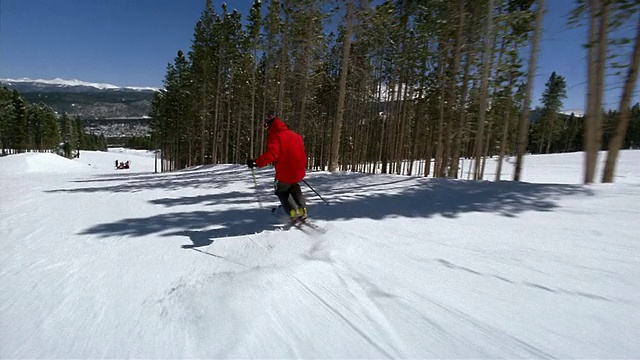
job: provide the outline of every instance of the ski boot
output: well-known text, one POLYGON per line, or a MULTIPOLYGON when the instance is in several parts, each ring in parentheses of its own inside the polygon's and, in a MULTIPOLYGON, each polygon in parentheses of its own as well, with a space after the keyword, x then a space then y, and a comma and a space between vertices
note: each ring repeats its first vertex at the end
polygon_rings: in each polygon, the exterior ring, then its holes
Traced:
POLYGON ((293 225, 297 225, 306 221, 308 217, 306 208, 299 208, 295 209, 290 210, 290 216, 291 224, 293 225))

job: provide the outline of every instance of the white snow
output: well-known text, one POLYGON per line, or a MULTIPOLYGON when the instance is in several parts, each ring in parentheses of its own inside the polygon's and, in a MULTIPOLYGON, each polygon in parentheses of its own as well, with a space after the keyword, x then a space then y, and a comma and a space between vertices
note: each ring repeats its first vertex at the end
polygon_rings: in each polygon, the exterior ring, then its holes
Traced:
POLYGON ((83 172, 89 167, 85 164, 73 161, 52 153, 21 153, 3 158, 1 163, 3 167, 2 175, 12 175, 36 173, 60 173, 83 172))
MULTIPOLYGON (((312 218, 328 232, 310 235, 297 230, 278 230, 279 220, 268 211, 277 201, 271 190, 272 168, 257 170, 258 190, 247 167, 236 165, 205 166, 173 173, 154 174, 154 153, 113 148, 107 153, 83 151, 79 159, 66 160, 51 154, 28 154, 0 157, 0 358, 498 358, 639 358, 640 350, 640 151, 623 151, 615 184, 581 185, 582 153, 525 157, 524 183, 435 179, 405 176, 312 172, 306 180, 333 205, 327 206, 305 186, 312 218), (114 170, 114 160, 131 161, 131 170, 114 170)), ((487 173, 495 172, 495 160, 487 161, 487 173)), ((505 162, 505 178, 513 166, 505 162)))

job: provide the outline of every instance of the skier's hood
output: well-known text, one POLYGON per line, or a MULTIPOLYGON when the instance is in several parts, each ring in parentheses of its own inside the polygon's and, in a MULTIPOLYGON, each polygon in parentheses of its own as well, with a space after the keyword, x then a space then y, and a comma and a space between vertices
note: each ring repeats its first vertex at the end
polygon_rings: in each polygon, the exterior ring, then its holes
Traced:
POLYGON ((269 128, 269 132, 282 132, 288 130, 288 129, 287 125, 283 123, 280 119, 276 118, 272 121, 272 122, 269 128))

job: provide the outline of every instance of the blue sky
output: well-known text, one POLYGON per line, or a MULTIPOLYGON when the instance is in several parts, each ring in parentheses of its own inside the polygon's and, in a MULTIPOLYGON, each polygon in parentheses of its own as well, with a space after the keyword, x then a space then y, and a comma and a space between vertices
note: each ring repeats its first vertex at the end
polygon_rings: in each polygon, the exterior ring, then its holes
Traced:
MULTIPOLYGON (((178 49, 188 50, 192 37, 194 27, 204 7, 205 0, 0 0, 0 78, 18 78, 22 77, 47 79, 58 78, 107 83, 122 86, 142 86, 161 87, 168 63, 173 61, 178 49)), ((580 109, 584 108, 586 74, 585 51, 582 46, 586 37, 585 29, 570 29, 565 25, 567 14, 573 6, 573 0, 548 0, 539 63, 534 89, 533 106, 537 105, 545 83, 553 70, 567 79, 568 97, 564 103, 564 109, 580 109)), ((246 17, 253 0, 228 0, 229 9, 238 9, 246 17)), ((620 89, 615 88, 608 91, 605 101, 608 106, 616 107, 620 89)), ((221 1, 214 1, 216 10, 220 11, 221 1)))

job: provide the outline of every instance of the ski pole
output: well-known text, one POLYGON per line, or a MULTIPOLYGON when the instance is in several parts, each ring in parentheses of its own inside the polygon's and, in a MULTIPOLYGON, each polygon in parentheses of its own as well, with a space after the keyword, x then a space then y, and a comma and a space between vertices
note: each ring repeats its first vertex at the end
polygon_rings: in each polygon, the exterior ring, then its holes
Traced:
POLYGON ((314 193, 328 205, 330 205, 330 203, 323 198, 316 190, 303 179, 302 181, 311 189, 314 193))
POLYGON ((262 203, 258 194, 258 184, 257 182, 254 168, 251 168, 252 178, 253 176, 254 187, 260 208, 263 208, 262 203))

